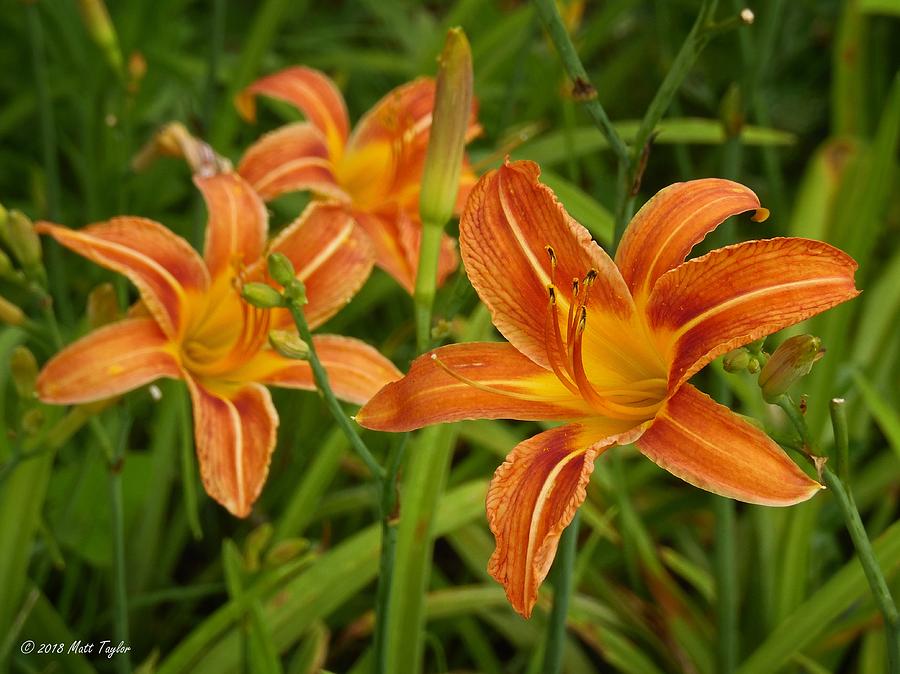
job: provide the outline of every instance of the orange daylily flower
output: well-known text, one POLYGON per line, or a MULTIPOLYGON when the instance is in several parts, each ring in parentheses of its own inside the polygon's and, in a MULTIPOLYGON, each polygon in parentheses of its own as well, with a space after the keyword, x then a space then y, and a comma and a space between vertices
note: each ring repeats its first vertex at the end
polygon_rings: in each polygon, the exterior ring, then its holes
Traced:
MULTIPOLYGON (((100 328, 70 345, 47 363, 36 382, 39 396, 45 403, 80 404, 116 396, 163 377, 184 379, 191 393, 198 460, 206 492, 236 516, 247 516, 265 481, 276 440, 278 417, 265 384, 309 390, 316 388, 308 363, 284 358, 267 345, 268 330, 293 325, 287 310, 263 311, 249 306, 239 294, 243 281, 266 281, 266 249, 282 252, 291 259, 307 291, 306 315, 311 327, 322 324, 350 299, 367 278, 373 263, 371 246, 342 208, 315 202, 267 246, 267 214, 263 203, 249 185, 237 175, 228 173, 194 178, 209 211, 203 259, 186 241, 155 221, 134 217, 119 217, 78 230, 43 222, 36 229, 90 260, 128 277, 139 289, 141 301, 126 319, 100 328)), ((358 340, 332 335, 317 336, 314 343, 339 398, 362 405, 384 384, 400 376, 400 372, 373 348, 358 340)))
POLYGON ((483 177, 473 189, 460 223, 462 257, 473 285, 493 314, 493 323, 509 342, 447 345, 417 359, 403 379, 387 385, 356 416, 363 427, 400 432, 435 423, 481 418, 567 421, 562 425, 539 434, 517 445, 494 475, 487 498, 487 516, 497 543, 488 571, 504 586, 513 608, 528 618, 553 559, 560 535, 582 502, 596 457, 612 445, 631 443, 657 464, 695 486, 746 502, 784 507, 808 499, 822 487, 793 463, 776 444, 761 431, 686 382, 714 358, 854 297, 855 262, 841 251, 818 241, 785 237, 727 246, 685 263, 693 246, 729 216, 761 208, 755 194, 743 185, 712 178, 671 185, 652 198, 630 222, 614 263, 539 181, 539 168, 533 162, 514 162, 483 177))
MULTIPOLYGON (((300 109, 307 121, 287 125, 267 134, 248 149, 237 169, 266 201, 291 191, 306 191, 342 204, 371 238, 375 251, 376 263, 411 293, 415 284, 421 228, 418 212, 419 192, 430 130, 436 83, 430 78, 419 78, 391 91, 360 119, 352 133, 343 97, 332 81, 320 71, 304 67, 291 67, 256 81, 238 96, 237 106, 244 118, 255 119, 255 96, 260 94, 283 100, 300 109)), ((438 284, 458 266, 454 240, 444 236, 438 272, 438 284)), ((458 202, 462 205, 476 178, 467 162, 463 165, 458 202)), ((474 101, 467 141, 476 136, 479 132, 474 101)))

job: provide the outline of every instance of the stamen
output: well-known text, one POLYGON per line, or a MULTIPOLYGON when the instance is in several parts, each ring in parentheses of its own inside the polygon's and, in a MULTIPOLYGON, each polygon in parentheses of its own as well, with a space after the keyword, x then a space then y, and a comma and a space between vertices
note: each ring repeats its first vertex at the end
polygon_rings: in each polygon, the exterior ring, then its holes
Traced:
POLYGON ((551 283, 555 283, 555 276, 557 265, 557 258, 554 249, 548 244, 545 248, 550 260, 550 273, 551 283))
POLYGON ((447 374, 467 385, 482 391, 494 394, 532 402, 548 402, 547 398, 528 395, 496 388, 495 387, 474 381, 455 371, 438 357, 436 353, 430 353, 431 360, 441 367, 447 374))
POLYGON ((560 330, 558 308, 556 302, 556 292, 554 286, 548 286, 549 300, 547 320, 545 328, 545 341, 547 357, 553 371, 559 380, 575 395, 580 395, 578 388, 571 380, 566 363, 566 350, 560 330))

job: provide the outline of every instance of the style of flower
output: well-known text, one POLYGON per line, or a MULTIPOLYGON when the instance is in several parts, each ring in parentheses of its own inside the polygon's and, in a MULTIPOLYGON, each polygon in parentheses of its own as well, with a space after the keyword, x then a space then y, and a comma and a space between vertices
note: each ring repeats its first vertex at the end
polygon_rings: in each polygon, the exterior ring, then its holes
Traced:
MULTIPOLYGON (((99 265, 126 275, 138 289, 141 300, 125 319, 96 330, 66 348, 47 363, 36 382, 39 396, 45 403, 80 404, 116 396, 163 377, 184 379, 189 389, 193 408, 196 449, 205 490, 235 516, 247 517, 264 484, 276 439, 278 417, 265 384, 300 389, 315 389, 309 364, 282 357, 267 345, 268 330, 293 326, 287 309, 269 311, 252 308, 240 295, 242 282, 267 281, 266 250, 283 252, 293 263, 309 297, 304 311, 311 327, 321 325, 351 298, 369 275, 374 260, 369 241, 340 207, 315 202, 267 246, 267 214, 263 203, 249 185, 234 173, 195 178, 209 212, 203 258, 184 240, 157 222, 137 217, 119 217, 78 230, 41 222, 36 229, 99 265)), ((323 334, 313 340, 338 397, 362 405, 384 384, 401 376, 394 366, 374 349, 359 340, 323 334)))
POLYGON ((361 425, 375 430, 405 431, 436 423, 481 418, 567 421, 518 444, 495 473, 487 497, 487 516, 497 544, 488 570, 504 587, 514 609, 528 618, 553 559, 560 535, 583 501, 596 457, 612 445, 632 443, 645 455, 677 477, 710 492, 752 503, 782 507, 809 499, 822 487, 794 464, 777 445, 760 430, 687 383, 690 377, 718 356, 855 297, 853 259, 823 242, 794 238, 756 240, 721 248, 685 263, 691 249, 726 218, 753 209, 759 221, 767 215, 752 190, 731 181, 710 179, 679 183, 662 190, 641 209, 627 228, 614 263, 539 181, 539 168, 533 162, 514 162, 483 177, 473 189, 460 223, 461 252, 470 279, 507 342, 443 346, 417 359, 404 379, 386 385, 356 416, 361 425))
MULTIPOLYGON (((352 133, 343 97, 332 81, 318 70, 298 66, 286 69, 256 81, 238 96, 237 107, 245 119, 255 119, 255 95, 264 95, 285 101, 301 110, 307 121, 289 124, 261 137, 245 154, 236 169, 266 201, 291 191, 309 191, 319 197, 340 202, 372 240, 376 263, 411 293, 415 284, 421 228, 418 212, 419 193, 435 96, 435 82, 429 78, 416 79, 391 91, 360 119, 352 133)), ((454 240, 444 236, 438 270, 439 284, 458 266, 454 240)), ((463 203, 476 178, 465 162, 460 182, 458 205, 463 203)), ((467 140, 479 133, 474 102, 467 140)))

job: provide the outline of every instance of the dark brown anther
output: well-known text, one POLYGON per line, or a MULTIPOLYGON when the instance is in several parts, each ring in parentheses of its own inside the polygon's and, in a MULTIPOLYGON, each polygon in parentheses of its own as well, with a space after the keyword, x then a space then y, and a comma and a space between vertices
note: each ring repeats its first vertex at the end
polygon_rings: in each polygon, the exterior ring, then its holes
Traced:
POLYGON ((555 305, 556 303, 556 294, 555 287, 551 285, 547 287, 551 305, 555 305))
POLYGON ((585 277, 584 283, 586 286, 592 284, 598 276, 598 272, 592 268, 587 273, 585 277))
POLYGON ((576 298, 578 297, 580 285, 579 281, 577 278, 573 278, 572 284, 573 290, 573 297, 576 298))
POLYGON ((580 313, 577 328, 579 332, 583 332, 585 330, 587 317, 587 311, 585 306, 580 307, 580 313))

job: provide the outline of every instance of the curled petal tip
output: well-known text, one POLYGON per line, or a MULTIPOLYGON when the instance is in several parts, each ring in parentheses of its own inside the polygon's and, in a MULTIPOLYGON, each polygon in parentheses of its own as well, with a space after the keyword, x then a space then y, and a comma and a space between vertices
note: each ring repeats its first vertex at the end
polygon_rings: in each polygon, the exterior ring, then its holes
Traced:
POLYGON ((256 107, 255 96, 251 91, 244 90, 235 95, 234 100, 234 105, 240 116, 248 123, 255 124, 257 119, 256 112, 256 107))
POLYGON ((769 209, 762 207, 757 208, 754 214, 751 218, 752 221, 759 223, 766 221, 769 217, 770 213, 769 209))

